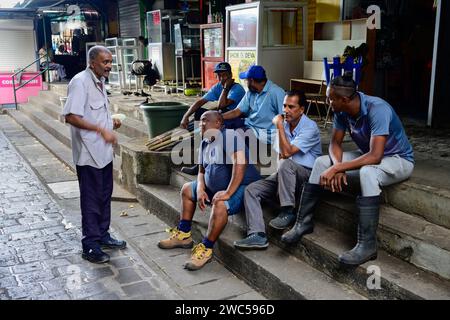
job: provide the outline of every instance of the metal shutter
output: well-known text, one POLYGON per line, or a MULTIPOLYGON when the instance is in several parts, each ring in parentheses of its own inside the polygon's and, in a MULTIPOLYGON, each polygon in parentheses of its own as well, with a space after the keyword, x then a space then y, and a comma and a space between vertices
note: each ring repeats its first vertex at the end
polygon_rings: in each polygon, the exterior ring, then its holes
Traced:
MULTIPOLYGON (((32 62, 36 59, 36 46, 33 20, 5 19, 0 21, 0 71, 9 72, 24 67, 32 62)), ((35 64, 26 70, 31 71, 36 71, 36 66, 35 64)))
POLYGON ((120 37, 134 37, 136 38, 141 35, 140 16, 139 0, 119 0, 119 19, 120 33, 120 37))

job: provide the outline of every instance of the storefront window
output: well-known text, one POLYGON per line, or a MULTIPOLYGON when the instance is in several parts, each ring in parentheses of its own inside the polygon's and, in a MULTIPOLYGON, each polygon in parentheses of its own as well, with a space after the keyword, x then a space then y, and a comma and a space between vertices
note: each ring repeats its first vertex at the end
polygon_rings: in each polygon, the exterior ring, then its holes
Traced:
POLYGON ((264 27, 263 46, 269 47, 290 46, 299 46, 303 45, 303 8, 268 8, 264 10, 264 20, 265 22, 264 27))
POLYGON ((147 13, 147 18, 148 30, 149 34, 148 35, 149 43, 161 43, 161 12, 159 11, 155 11, 147 13))
POLYGON ((257 26, 258 8, 248 8, 250 9, 245 9, 233 11, 230 12, 230 32, 229 47, 239 47, 243 48, 252 47, 256 47, 257 33, 257 26))
POLYGON ((205 29, 203 30, 204 52, 204 56, 207 57, 220 57, 223 55, 222 50, 222 29, 220 28, 212 28, 210 29, 205 29))
POLYGON ((51 26, 51 47, 55 55, 78 55, 85 51, 85 44, 88 42, 94 42, 99 38, 100 26, 100 18, 97 12, 89 10, 84 10, 80 15, 74 16, 65 15, 63 16, 55 16, 49 15, 51 26))

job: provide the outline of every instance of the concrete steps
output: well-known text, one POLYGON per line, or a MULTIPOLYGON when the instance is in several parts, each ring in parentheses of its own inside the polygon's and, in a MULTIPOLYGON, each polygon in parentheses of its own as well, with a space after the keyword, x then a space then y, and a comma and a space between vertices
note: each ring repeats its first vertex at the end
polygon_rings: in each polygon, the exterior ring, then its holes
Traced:
MULTIPOLYGON (((220 238, 214 253, 223 263, 251 285, 255 287, 267 297, 274 299, 329 299, 336 300, 355 299, 359 300, 365 298, 348 287, 332 279, 323 273, 318 271, 275 246, 270 247, 266 252, 246 252, 236 251, 233 246, 233 241, 242 237, 242 230, 235 225, 229 224, 220 238)), ((167 223, 173 225, 178 220, 179 204, 179 189, 172 186, 150 185, 139 185, 137 194, 139 202, 167 223)), ((200 241, 207 229, 208 215, 197 214, 193 227, 195 240, 200 241)))
MULTIPOLYGON (((450 163, 425 162, 421 160, 417 164, 413 177, 408 181, 384 190, 386 202, 382 209, 378 235, 380 248, 378 260, 352 270, 341 269, 336 258, 339 254, 353 247, 355 233, 355 213, 354 198, 339 195, 339 200, 332 196, 326 196, 317 213, 318 224, 314 234, 305 237, 300 245, 293 247, 286 247, 278 241, 282 234, 274 232, 269 235, 272 245, 267 252, 238 252, 232 245, 233 241, 244 236, 244 222, 242 216, 231 220, 215 251, 217 258, 252 285, 256 287, 269 297, 288 299, 336 299, 339 295, 343 299, 450 299, 450 247, 449 243, 450 213, 450 184, 442 183, 443 179, 450 182, 450 163), (367 286, 372 264, 380 269, 381 290, 369 290, 367 286), (317 292, 322 287, 324 292, 317 292)), ((20 109, 24 112, 10 113, 17 121, 27 126, 27 130, 34 135, 33 131, 40 131, 40 140, 50 149, 70 146, 70 134, 67 126, 60 122, 61 107, 59 101, 63 86, 59 86, 56 92, 42 92, 40 97, 30 99, 29 107, 20 109)), ((183 174, 174 168, 170 177, 170 185, 138 185, 136 195, 141 203, 171 225, 177 223, 179 208, 179 188, 186 182, 195 178, 183 174)), ((207 218, 198 213, 194 231, 197 241, 206 233, 207 218)), ((144 136, 142 129, 143 123, 135 119, 128 126, 137 129, 120 132, 125 136, 142 133, 140 142, 144 136)), ((273 210, 265 210, 266 221, 274 217, 273 210)), ((353 142, 347 140, 345 150, 354 150, 353 142)), ((121 180, 120 168, 115 167, 115 178, 121 180)), ((328 136, 323 136, 324 151, 327 147, 328 136)))
MULTIPOLYGON (((398 210, 387 204, 381 206, 379 227, 378 232, 379 246, 387 252, 426 271, 430 271, 445 279, 450 279, 450 230, 427 221, 421 217, 408 214, 398 210)), ((324 224, 341 232, 351 238, 355 238, 357 227, 356 221, 357 211, 354 198, 347 195, 327 193, 318 208, 316 218, 324 224)), ((173 168, 171 178, 171 184, 180 189, 186 182, 193 181, 196 177, 187 175, 173 168)), ((266 215, 271 216, 271 210, 267 210, 266 215)))
MULTIPOLYGON (((69 124, 67 125, 61 122, 60 112, 62 111, 60 106, 54 105, 53 104, 40 101, 36 104, 35 100, 31 100, 28 104, 21 105, 19 110, 24 113, 43 128, 51 133, 67 146, 71 148, 71 137, 69 124)), ((119 157, 121 153, 121 143, 128 141, 132 138, 116 132, 119 142, 114 148, 114 153, 119 157)))
MULTIPOLYGON (((32 119, 28 118, 25 114, 19 111, 12 110, 8 113, 14 120, 33 136, 63 163, 69 167, 73 172, 77 171, 73 162, 71 149, 47 131, 35 123, 32 119)), ((136 201, 136 197, 124 189, 116 183, 114 183, 114 189, 112 199, 114 201, 132 202, 136 201)), ((121 161, 117 156, 114 160, 114 177, 116 181, 120 175, 120 167, 121 161)))
MULTIPOLYGON (((59 96, 55 94, 50 91, 44 91, 38 96, 30 99, 30 103, 39 108, 46 113, 54 118, 59 120, 64 123, 64 119, 61 114, 63 108, 59 102, 59 96)), ((123 122, 121 127, 116 131, 121 134, 128 137, 147 137, 148 133, 148 129, 145 123, 141 121, 135 119, 131 117, 127 117, 123 122)), ((117 113, 123 113, 119 111, 117 112, 111 110, 112 114, 117 113)))
MULTIPOLYGON (((283 252, 283 256, 287 252, 338 281, 351 287, 360 294, 372 299, 450 299, 450 282, 418 268, 398 258, 392 256, 382 249, 379 250, 379 256, 377 260, 359 267, 354 270, 348 270, 340 267, 337 258, 339 254, 353 246, 354 241, 344 233, 329 227, 325 223, 319 222, 313 234, 305 237, 300 245, 288 247, 278 241, 282 233, 269 231, 269 237, 276 250, 283 249, 284 251, 277 251, 277 255, 283 252), (380 278, 381 284, 381 290, 369 290, 366 285, 369 277, 368 268, 372 265, 377 266, 381 272, 380 278)), ((252 273, 248 274, 245 266, 255 264, 250 261, 238 261, 250 257, 271 256, 271 252, 254 252, 246 255, 239 251, 234 249, 232 242, 245 236, 243 214, 239 217, 233 218, 225 230, 237 228, 241 231, 230 231, 231 233, 218 243, 218 257, 236 273, 240 274, 242 278, 251 277, 250 281, 255 281, 258 289, 265 292, 264 283, 260 284, 252 273)), ((177 223, 179 212, 179 188, 171 186, 151 185, 139 185, 137 195, 139 201, 166 222, 173 225, 177 223)), ((194 225, 199 224, 202 228, 197 236, 198 241, 206 232, 207 218, 198 212, 194 225)), ((284 267, 285 260, 279 257, 272 260, 270 257, 266 257, 270 263, 277 265, 273 269, 277 270, 281 267, 284 272, 288 272, 284 267)), ((276 215, 266 210, 264 219, 269 220, 276 215)))

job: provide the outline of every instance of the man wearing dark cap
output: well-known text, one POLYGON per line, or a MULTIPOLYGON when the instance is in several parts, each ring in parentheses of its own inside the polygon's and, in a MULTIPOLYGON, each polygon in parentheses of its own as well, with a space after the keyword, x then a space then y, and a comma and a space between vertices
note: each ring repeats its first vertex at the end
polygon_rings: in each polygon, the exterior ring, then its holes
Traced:
MULTIPOLYGON (((199 121, 202 114, 208 110, 201 107, 208 102, 214 101, 218 101, 218 109, 222 112, 227 112, 236 108, 245 94, 244 88, 239 84, 234 82, 230 64, 226 62, 222 62, 216 65, 214 72, 217 76, 219 82, 210 89, 207 94, 193 104, 184 115, 180 123, 180 128, 187 129, 189 121, 189 118, 193 113, 195 121, 199 121)), ((237 117, 234 119, 223 122, 226 129, 236 129, 244 126, 244 119, 237 117)), ((191 168, 183 167, 182 172, 189 174, 198 174, 198 165, 191 168)))
MULTIPOLYGON (((184 115, 179 127, 186 129, 189 121, 189 118, 193 113, 195 121, 199 121, 202 114, 208 110, 201 107, 208 102, 214 101, 218 101, 218 109, 223 112, 226 112, 235 109, 245 94, 244 88, 239 84, 234 82, 232 77, 231 66, 226 62, 222 62, 216 65, 214 72, 217 76, 219 82, 210 89, 207 94, 193 104, 184 115)), ((238 120, 225 122, 225 127, 229 129, 235 129, 243 126, 243 121, 240 119, 236 119, 238 120)))

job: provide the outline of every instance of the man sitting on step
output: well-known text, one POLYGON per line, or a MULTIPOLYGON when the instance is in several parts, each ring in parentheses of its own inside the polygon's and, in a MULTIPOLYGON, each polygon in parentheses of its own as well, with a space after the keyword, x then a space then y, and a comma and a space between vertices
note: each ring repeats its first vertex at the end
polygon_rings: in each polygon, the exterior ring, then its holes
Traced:
POLYGON ((246 190, 244 200, 247 222, 248 237, 234 243, 235 247, 242 249, 262 249, 268 247, 268 241, 266 236, 261 201, 272 201, 278 198, 281 206, 281 210, 277 218, 273 219, 269 224, 272 228, 282 230, 292 226, 296 219, 296 212, 294 208, 303 188, 303 184, 308 181, 315 161, 322 153, 320 131, 316 123, 307 117, 304 113, 307 103, 305 93, 298 91, 286 92, 284 100, 284 115, 278 115, 272 120, 279 134, 274 143, 274 148, 279 155, 278 171, 266 179, 252 183, 246 190))
POLYGON ((296 222, 293 228, 282 236, 282 241, 289 244, 293 244, 299 241, 303 235, 314 232, 313 213, 322 193, 323 188, 340 193, 347 184, 347 174, 358 174, 363 195, 356 199, 358 210, 358 228, 357 245, 350 251, 340 255, 339 260, 342 265, 356 266, 377 258, 377 238, 376 233, 379 220, 379 212, 381 197, 381 187, 391 185, 408 179, 413 172, 414 164, 414 154, 399 117, 388 103, 380 98, 369 96, 357 91, 356 86, 351 74, 347 74, 333 79, 327 90, 327 101, 335 113, 333 133, 329 150, 330 155, 319 158, 315 163, 309 182, 305 185, 296 222), (343 152, 342 144, 347 130, 360 150, 354 152, 343 152))
POLYGON ((223 117, 218 111, 208 111, 201 116, 200 127, 203 140, 200 147, 200 163, 197 181, 185 184, 181 191, 182 198, 180 220, 178 227, 170 230, 170 238, 159 241, 158 246, 163 249, 184 248, 191 248, 193 244, 191 233, 191 226, 197 203, 203 212, 207 205, 213 205, 207 233, 202 242, 194 247, 190 260, 184 265, 187 270, 197 270, 203 267, 212 257, 214 244, 225 227, 229 216, 239 213, 243 207, 244 192, 247 185, 261 178, 254 165, 248 164, 248 151, 241 136, 233 130, 225 130, 223 124, 223 117))

